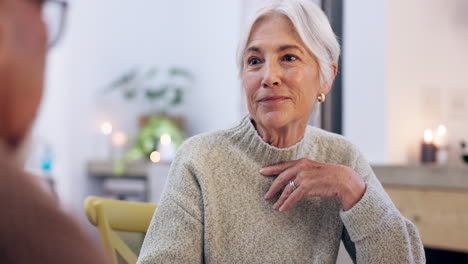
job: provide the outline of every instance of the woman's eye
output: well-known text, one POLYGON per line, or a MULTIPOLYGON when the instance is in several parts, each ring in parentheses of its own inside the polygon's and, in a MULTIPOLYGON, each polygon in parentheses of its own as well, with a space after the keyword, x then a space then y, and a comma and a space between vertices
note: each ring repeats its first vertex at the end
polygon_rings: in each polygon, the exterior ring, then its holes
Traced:
POLYGON ((248 59, 248 64, 251 65, 256 65, 260 63, 261 63, 260 59, 255 57, 251 58, 248 59))
POLYGON ((283 58, 283 60, 288 61, 296 61, 298 58, 296 56, 292 55, 285 55, 283 58))

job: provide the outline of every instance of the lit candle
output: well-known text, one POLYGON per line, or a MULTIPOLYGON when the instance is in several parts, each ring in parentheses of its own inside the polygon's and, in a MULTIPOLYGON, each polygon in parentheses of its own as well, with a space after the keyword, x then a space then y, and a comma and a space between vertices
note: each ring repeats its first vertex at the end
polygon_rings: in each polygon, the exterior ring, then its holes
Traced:
POLYGON ((118 159, 122 158, 124 150, 124 148, 127 142, 127 136, 125 133, 118 131, 112 134, 112 143, 113 147, 112 158, 114 159, 118 159))
POLYGON ((443 147, 447 145, 447 137, 446 139, 447 130, 445 126, 443 125, 439 125, 437 131, 437 132, 434 143, 439 147, 443 147))
POLYGON ((103 152, 104 159, 110 159, 112 156, 112 147, 111 136, 113 128, 112 124, 108 121, 106 121, 100 124, 100 131, 102 135, 102 140, 103 144, 102 148, 103 148, 102 152, 103 152))
POLYGON ((116 146, 120 147, 124 146, 127 142, 127 135, 125 133, 121 132, 117 132, 113 134, 112 139, 113 145, 116 146))
POLYGON ((447 130, 445 126, 443 125, 439 125, 437 131, 437 133, 435 139, 435 144, 437 148, 437 150, 436 159, 438 164, 443 165, 447 164, 448 160, 448 153, 447 134, 447 130))
POLYGON ((174 144, 171 139, 171 136, 166 133, 161 135, 160 140, 160 141, 157 147, 157 151, 159 152, 161 160, 167 162, 171 162, 175 155, 176 149, 174 144))
POLYGON ((427 128, 424 132, 424 143, 429 144, 431 144, 433 140, 433 135, 432 130, 428 129, 427 128))
POLYGON ((421 155, 421 161, 423 164, 427 163, 431 163, 436 161, 436 155, 437 149, 436 147, 433 143, 433 134, 431 130, 427 128, 424 132, 424 140, 422 144, 421 155))

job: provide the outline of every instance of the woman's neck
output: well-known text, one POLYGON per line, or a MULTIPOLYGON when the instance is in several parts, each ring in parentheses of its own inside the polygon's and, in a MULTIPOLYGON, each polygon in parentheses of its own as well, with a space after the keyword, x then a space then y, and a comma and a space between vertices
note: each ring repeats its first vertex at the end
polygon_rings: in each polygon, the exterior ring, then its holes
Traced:
POLYGON ((266 127, 259 123, 252 121, 258 133, 263 140, 267 143, 273 146, 280 148, 286 148, 291 146, 295 144, 301 140, 304 136, 307 125, 307 123, 301 120, 299 121, 293 122, 284 127, 276 128, 272 128, 266 127))

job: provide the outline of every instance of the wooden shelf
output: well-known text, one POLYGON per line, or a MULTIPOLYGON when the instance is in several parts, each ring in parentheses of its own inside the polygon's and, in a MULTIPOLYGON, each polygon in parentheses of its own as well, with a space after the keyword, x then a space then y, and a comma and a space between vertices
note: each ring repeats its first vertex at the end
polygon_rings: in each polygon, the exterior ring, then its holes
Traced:
MULTIPOLYGON (((123 177, 130 178, 134 177, 139 178, 146 178, 148 175, 148 170, 150 166, 156 163, 144 162, 146 161, 130 162, 125 164, 125 170, 124 175, 120 176, 119 175, 115 175, 114 170, 114 165, 112 161, 100 161, 97 160, 93 161, 89 161, 87 166, 87 170, 90 177, 123 177)), ((170 163, 161 162, 156 164, 160 165, 165 166, 170 166, 170 163)))
POLYGON ((468 166, 462 167, 434 166, 372 166, 373 170, 398 209, 402 214, 417 226, 423 242, 426 247, 455 251, 468 252, 468 213, 467 209, 468 201, 468 166))
POLYGON ((468 191, 468 166, 459 167, 439 166, 398 166, 374 165, 372 167, 377 177, 384 186, 405 187, 425 188, 434 189, 443 189, 468 191))

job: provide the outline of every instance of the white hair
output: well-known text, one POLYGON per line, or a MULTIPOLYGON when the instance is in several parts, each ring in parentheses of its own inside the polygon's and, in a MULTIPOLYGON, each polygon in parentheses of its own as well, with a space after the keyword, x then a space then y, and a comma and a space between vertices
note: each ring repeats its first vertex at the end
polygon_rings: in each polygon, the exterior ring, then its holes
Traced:
POLYGON ((310 53, 316 57, 319 66, 320 74, 320 81, 321 85, 331 85, 333 78, 333 69, 330 63, 338 63, 338 59, 340 54, 340 46, 328 20, 326 16, 320 8, 310 0, 269 0, 257 9, 249 19, 242 33, 237 53, 237 60, 240 76, 244 68, 244 62, 243 58, 246 47, 248 41, 253 27, 258 20, 270 14, 276 13, 286 16, 291 22, 299 36, 306 46, 310 53))

